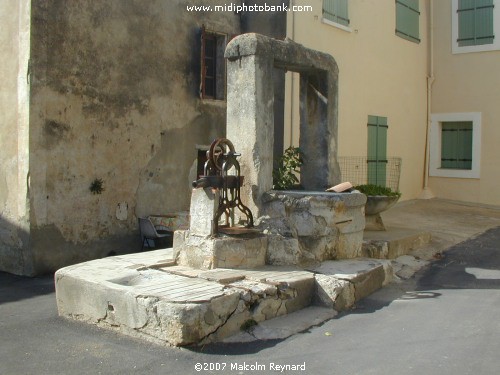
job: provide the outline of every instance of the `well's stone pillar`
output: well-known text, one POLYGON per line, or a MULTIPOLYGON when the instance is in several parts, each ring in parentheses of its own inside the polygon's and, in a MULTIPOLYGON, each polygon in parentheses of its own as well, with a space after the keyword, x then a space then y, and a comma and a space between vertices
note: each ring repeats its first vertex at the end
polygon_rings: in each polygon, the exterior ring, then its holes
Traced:
POLYGON ((273 61, 268 55, 251 55, 236 59, 229 59, 227 65, 227 138, 231 140, 240 154, 241 173, 244 177, 244 182, 241 191, 241 196, 245 198, 245 203, 257 218, 261 213, 261 198, 264 193, 272 189, 273 149, 274 139, 274 118, 273 61), (252 197, 248 201, 246 197, 252 197))

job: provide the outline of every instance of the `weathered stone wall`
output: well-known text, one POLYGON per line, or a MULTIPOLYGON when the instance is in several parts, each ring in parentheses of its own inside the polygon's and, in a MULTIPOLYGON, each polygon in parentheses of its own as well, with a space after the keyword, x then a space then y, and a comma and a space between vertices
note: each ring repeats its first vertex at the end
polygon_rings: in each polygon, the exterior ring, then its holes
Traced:
POLYGON ((29 238, 27 194, 28 178, 28 122, 29 88, 28 79, 29 37, 29 0, 4 0, 0 7, 0 22, 2 26, 0 37, 0 143, 1 150, 0 155, 0 270, 9 270, 15 273, 22 273, 24 268, 29 268, 30 261, 28 252, 29 238))
MULTIPOLYGON (((116 252, 138 250, 137 216, 168 213, 189 209, 189 172, 196 157, 195 144, 209 144, 212 139, 225 134, 225 102, 199 100, 201 50, 200 31, 203 24, 208 29, 232 35, 240 33, 240 18, 232 12, 187 12, 186 1, 137 0, 94 2, 74 0, 33 0, 32 5, 32 80, 30 135, 31 207, 31 233, 37 273, 56 269, 67 264, 116 252), (101 179, 104 190, 98 195, 88 190, 92 182, 101 179)), ((200 5, 214 5, 216 1, 196 1, 200 5)))
POLYGON ((365 225, 364 209, 367 197, 359 192, 345 193, 305 192, 301 191, 272 191, 264 195, 264 210, 265 214, 258 219, 258 224, 270 237, 266 263, 276 265, 292 265, 336 259, 349 259, 361 256, 362 252, 363 232, 365 225))
MULTIPOLYGON (((188 12, 186 5, 221 5, 217 0, 197 0, 195 4, 185 0, 113 0, 102 2, 78 0, 4 0, 0 12, 2 22, 0 84, 2 130, 0 164, 0 270, 30 275, 54 270, 64 265, 116 253, 139 250, 140 246, 136 221, 138 216, 186 211, 189 207, 190 181, 194 177, 195 145, 209 144, 215 137, 225 136, 226 101, 201 100, 199 95, 201 78, 201 28, 227 35, 228 39, 242 32, 265 30, 264 34, 282 38, 286 33, 286 14, 215 12, 188 12), (102 181, 104 190, 99 194, 92 194, 89 189, 93 181, 102 181)), ((281 3, 277 0, 268 0, 266 4, 281 3)))

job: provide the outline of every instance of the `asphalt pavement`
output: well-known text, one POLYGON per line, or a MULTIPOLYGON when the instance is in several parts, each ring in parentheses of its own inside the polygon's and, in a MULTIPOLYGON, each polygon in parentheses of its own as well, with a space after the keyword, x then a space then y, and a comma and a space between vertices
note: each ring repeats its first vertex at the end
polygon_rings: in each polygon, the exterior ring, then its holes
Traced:
POLYGON ((159 346, 120 335, 114 332, 58 317, 52 277, 26 278, 0 272, 0 374, 276 374, 498 374, 500 367, 500 226, 488 230, 482 234, 454 245, 411 279, 392 284, 364 299, 353 310, 343 313, 321 325, 287 339, 235 344, 214 344, 196 348, 173 348, 159 346))

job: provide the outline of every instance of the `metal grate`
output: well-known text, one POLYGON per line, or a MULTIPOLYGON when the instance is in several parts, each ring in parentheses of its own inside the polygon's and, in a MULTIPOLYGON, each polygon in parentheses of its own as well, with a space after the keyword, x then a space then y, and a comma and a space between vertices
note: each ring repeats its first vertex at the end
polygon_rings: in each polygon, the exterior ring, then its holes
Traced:
MULTIPOLYGON (((369 168, 370 161, 367 157, 359 156, 346 156, 338 158, 341 175, 341 182, 351 182, 354 186, 368 184, 369 182, 369 174, 373 168, 373 162, 369 168)), ((400 157, 389 157, 386 159, 377 161, 377 164, 383 164, 385 168, 385 177, 379 185, 388 187, 395 191, 399 191, 399 184, 402 160, 400 157)), ((380 172, 377 172, 378 176, 380 176, 380 172)))

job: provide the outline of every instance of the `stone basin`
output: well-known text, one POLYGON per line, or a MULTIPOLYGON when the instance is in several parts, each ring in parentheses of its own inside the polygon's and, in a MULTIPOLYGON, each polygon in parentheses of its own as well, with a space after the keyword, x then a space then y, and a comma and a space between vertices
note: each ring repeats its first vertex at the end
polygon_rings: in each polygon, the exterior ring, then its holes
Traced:
POLYGON ((392 207, 399 200, 399 196, 367 196, 367 200, 365 208, 365 215, 375 215, 380 213, 392 207))
POLYGON ((365 230, 380 231, 385 231, 386 229, 381 217, 380 213, 387 210, 397 203, 399 196, 367 196, 367 200, 365 208, 366 225, 365 230))
POLYGON ((267 264, 300 264, 305 260, 318 261, 353 258, 360 256, 365 223, 364 210, 367 196, 358 192, 342 193, 334 193, 322 191, 281 191, 273 190, 266 193, 263 198, 264 208, 264 214, 259 225, 267 233, 277 236, 275 240, 271 239, 267 257, 267 264))

